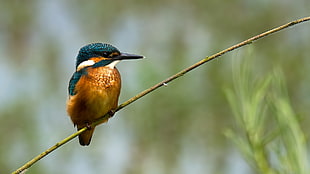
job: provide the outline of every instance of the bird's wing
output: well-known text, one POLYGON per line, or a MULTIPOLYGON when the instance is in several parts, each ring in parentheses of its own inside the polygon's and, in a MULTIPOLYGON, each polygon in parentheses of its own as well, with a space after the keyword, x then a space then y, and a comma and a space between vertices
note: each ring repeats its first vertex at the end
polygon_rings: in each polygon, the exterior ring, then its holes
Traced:
POLYGON ((69 88, 68 86, 69 95, 73 96, 74 95, 78 92, 75 91, 75 87, 77 83, 80 79, 82 75, 86 75, 87 73, 86 68, 84 68, 80 70, 75 72, 72 76, 69 82, 69 88))

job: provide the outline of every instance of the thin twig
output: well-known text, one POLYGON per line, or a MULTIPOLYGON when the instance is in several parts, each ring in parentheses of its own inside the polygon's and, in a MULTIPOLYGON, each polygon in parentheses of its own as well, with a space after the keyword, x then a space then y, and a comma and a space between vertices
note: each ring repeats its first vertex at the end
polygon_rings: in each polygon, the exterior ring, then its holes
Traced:
MULTIPOLYGON (((123 103, 119 105, 117 109, 115 109, 114 113, 118 111, 137 100, 149 93, 157 89, 162 86, 165 86, 170 82, 180 77, 203 64, 236 49, 251 43, 255 41, 264 37, 282 30, 289 27, 300 23, 305 22, 310 20, 310 17, 306 17, 288 23, 262 33, 246 40, 230 47, 211 56, 207 57, 187 68, 164 80, 149 88, 145 90, 133 97, 123 103)), ((84 127, 84 128, 69 136, 56 144, 42 153, 35 157, 24 165, 12 173, 13 174, 18 174, 23 172, 30 167, 39 160, 44 157, 48 154, 60 147, 64 144, 68 142, 83 132, 87 130, 87 127, 84 127)), ((113 114, 107 114, 94 122, 93 122, 91 126, 95 126, 99 124, 104 120, 109 119, 113 114)))

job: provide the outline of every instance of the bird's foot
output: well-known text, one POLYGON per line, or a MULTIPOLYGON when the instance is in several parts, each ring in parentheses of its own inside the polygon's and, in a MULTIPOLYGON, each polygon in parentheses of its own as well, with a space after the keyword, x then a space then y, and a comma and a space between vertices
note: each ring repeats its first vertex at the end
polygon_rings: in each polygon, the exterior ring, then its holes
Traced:
POLYGON ((92 127, 91 123, 87 122, 86 121, 86 126, 89 131, 90 129, 91 131, 92 127))
POLYGON ((111 117, 113 117, 115 113, 115 110, 110 110, 107 114, 111 117))

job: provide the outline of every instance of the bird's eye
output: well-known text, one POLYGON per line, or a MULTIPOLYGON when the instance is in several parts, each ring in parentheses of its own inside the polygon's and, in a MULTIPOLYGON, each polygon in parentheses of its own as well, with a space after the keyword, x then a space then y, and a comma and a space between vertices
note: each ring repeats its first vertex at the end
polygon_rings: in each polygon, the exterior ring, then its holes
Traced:
POLYGON ((107 58, 109 57, 109 53, 105 51, 94 51, 93 53, 98 56, 104 57, 107 58))
POLYGON ((109 58, 109 53, 105 51, 101 52, 102 56, 107 58, 108 56, 109 58))
POLYGON ((95 54, 102 57, 108 58, 112 58, 118 56, 119 56, 120 53, 116 52, 102 51, 96 51, 95 54))

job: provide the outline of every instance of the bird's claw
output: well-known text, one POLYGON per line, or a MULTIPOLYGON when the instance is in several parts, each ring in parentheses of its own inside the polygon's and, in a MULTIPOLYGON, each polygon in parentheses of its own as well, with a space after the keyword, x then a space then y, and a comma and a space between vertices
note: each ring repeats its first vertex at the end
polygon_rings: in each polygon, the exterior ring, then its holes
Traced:
POLYGON ((90 130, 92 129, 92 125, 88 122, 86 124, 87 129, 90 130))
POLYGON ((109 116, 112 117, 114 116, 115 112, 115 110, 110 110, 108 113, 109 116))

